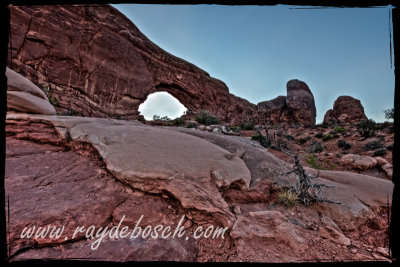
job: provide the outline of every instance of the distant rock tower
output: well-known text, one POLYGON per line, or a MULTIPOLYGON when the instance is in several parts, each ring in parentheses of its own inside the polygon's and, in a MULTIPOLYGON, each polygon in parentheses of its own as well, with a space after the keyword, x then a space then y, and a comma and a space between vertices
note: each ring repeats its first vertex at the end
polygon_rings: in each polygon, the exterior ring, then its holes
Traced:
POLYGON ((360 101, 360 100, 354 98, 350 96, 340 96, 334 101, 333 109, 329 109, 326 113, 324 117, 324 124, 345 123, 356 123, 367 118, 364 112, 364 109, 360 101))
POLYGON ((287 96, 279 96, 274 99, 268 101, 264 101, 257 104, 260 120, 270 123, 276 124, 277 123, 293 124, 298 123, 305 126, 310 126, 315 125, 316 119, 316 109, 313 94, 305 82, 295 79, 294 79, 287 82, 287 96))

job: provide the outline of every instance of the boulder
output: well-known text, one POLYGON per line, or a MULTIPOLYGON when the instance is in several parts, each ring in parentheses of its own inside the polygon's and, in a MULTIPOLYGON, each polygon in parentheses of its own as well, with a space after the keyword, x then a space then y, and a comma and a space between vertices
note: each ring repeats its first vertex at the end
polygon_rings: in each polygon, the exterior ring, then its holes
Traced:
POLYGON ((386 164, 380 167, 386 172, 386 173, 391 180, 393 176, 393 165, 388 163, 389 164, 386 164))
POLYGON ((45 120, 50 121, 57 129, 63 129, 59 136, 65 136, 65 129, 70 139, 75 142, 89 143, 96 149, 104 161, 108 170, 120 181, 142 191, 157 194, 167 192, 181 203, 184 208, 191 209, 206 216, 214 216, 221 225, 230 226, 234 217, 219 191, 219 187, 229 187, 232 183, 243 189, 249 188, 251 180, 251 173, 241 158, 220 147, 198 138, 190 135, 162 128, 146 126, 134 122, 95 118, 88 118, 61 116, 44 116, 45 120))
POLYGON ((377 164, 382 167, 383 166, 387 164, 389 164, 389 162, 385 159, 381 157, 375 157, 376 161, 377 159, 377 164))
POLYGON ((44 114, 51 115, 56 114, 56 111, 49 101, 47 97, 44 92, 29 80, 18 73, 7 67, 6 69, 7 85, 7 110, 18 112, 27 113, 44 114))
POLYGON ((350 166, 353 168, 361 170, 366 170, 370 169, 374 167, 378 164, 378 162, 375 158, 367 156, 365 156, 354 154, 345 154, 341 159, 342 163, 350 166))
POLYGON ((7 91, 7 110, 15 111, 24 113, 28 113, 43 114, 52 115, 56 114, 56 111, 49 101, 31 94, 27 92, 21 91, 7 91))
POLYGON ((367 118, 364 112, 364 109, 360 101, 360 100, 354 98, 350 96, 340 96, 334 101, 333 109, 329 109, 326 113, 324 117, 324 124, 345 123, 358 123, 359 121, 367 119, 367 118))
POLYGON ((8 87, 7 86, 7 91, 19 91, 31 94, 32 95, 41 98, 45 100, 49 100, 48 99, 44 92, 38 87, 29 80, 11 69, 7 67, 6 70, 7 83, 8 87))

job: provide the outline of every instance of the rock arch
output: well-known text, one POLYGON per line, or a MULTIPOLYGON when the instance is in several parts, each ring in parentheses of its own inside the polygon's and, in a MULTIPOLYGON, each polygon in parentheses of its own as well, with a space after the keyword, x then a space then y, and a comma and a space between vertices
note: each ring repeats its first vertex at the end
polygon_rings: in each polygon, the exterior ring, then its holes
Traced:
POLYGON ((151 92, 166 91, 175 97, 191 111, 207 110, 226 122, 235 123, 257 117, 256 105, 229 93, 228 87, 221 81, 211 77, 208 73, 192 64, 174 56, 163 50, 152 42, 128 19, 116 9, 108 5, 94 5, 90 7, 78 6, 11 6, 11 40, 9 47, 11 56, 8 60, 9 67, 29 79, 40 87, 45 84, 50 87, 52 96, 57 98, 59 104, 55 108, 60 113, 71 111, 76 114, 94 117, 107 117, 123 119, 140 119, 138 108, 151 92))
POLYGON ((178 118, 186 114, 188 110, 187 107, 182 104, 181 101, 167 91, 158 91, 148 95, 143 103, 139 105, 138 111, 140 112, 140 116, 143 116, 143 120, 153 120, 153 116, 157 115, 158 116, 162 117, 166 116, 171 119, 178 118))

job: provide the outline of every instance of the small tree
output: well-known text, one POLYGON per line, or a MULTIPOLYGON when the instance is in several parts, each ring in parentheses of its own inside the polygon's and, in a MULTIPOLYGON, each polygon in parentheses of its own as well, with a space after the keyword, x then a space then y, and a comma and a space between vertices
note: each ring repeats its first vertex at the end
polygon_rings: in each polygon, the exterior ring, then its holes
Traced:
POLYGON ((394 120, 394 108, 390 109, 388 109, 384 111, 385 114, 385 118, 389 120, 391 119, 394 120))

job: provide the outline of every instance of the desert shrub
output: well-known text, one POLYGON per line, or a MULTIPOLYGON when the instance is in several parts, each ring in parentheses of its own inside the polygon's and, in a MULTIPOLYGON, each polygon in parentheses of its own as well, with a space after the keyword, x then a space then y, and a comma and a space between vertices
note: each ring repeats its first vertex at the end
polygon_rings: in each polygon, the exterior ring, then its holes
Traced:
POLYGON ((332 136, 334 139, 339 138, 339 135, 335 133, 333 134, 332 135, 332 136))
POLYGON ((282 205, 287 207, 291 207, 292 206, 297 202, 298 198, 298 197, 297 193, 294 192, 287 189, 281 189, 278 194, 278 198, 277 202, 282 205))
POLYGON ((287 134, 286 136, 285 134, 285 138, 288 140, 294 141, 296 139, 291 135, 287 134))
POLYGON ((305 143, 311 139, 310 137, 304 137, 306 138, 302 137, 304 138, 300 138, 297 140, 300 145, 304 144, 305 143))
POLYGON ((189 122, 186 126, 188 128, 193 128, 197 127, 197 124, 193 122, 189 122))
POLYGON ((205 111, 201 111, 200 113, 196 115, 195 119, 198 123, 206 125, 219 124, 220 121, 219 118, 216 117, 211 115, 207 112, 205 111))
POLYGON ((394 131, 394 124, 395 123, 386 121, 382 123, 376 123, 376 128, 374 129, 378 130, 383 131, 387 133, 393 133, 394 131))
POLYGON ((375 140, 370 141, 364 144, 363 149, 367 151, 371 150, 375 150, 379 148, 383 148, 384 145, 383 144, 380 140, 375 139, 375 140))
POLYGON ((327 141, 332 139, 334 137, 330 134, 327 134, 322 137, 322 141, 326 142, 327 141))
POLYGON ((380 149, 375 150, 373 155, 374 157, 378 156, 382 156, 386 155, 387 152, 385 148, 378 148, 380 149))
POLYGON ((252 136, 251 139, 259 142, 262 146, 266 148, 270 147, 271 143, 271 142, 269 138, 267 138, 258 131, 257 132, 257 133, 252 136))
POLYGON ((255 127, 253 123, 249 123, 241 122, 239 126, 242 130, 254 130, 254 126, 255 127))
POLYGON ((344 146, 347 142, 345 140, 341 139, 342 140, 338 140, 337 145, 339 148, 343 148, 344 146))
POLYGON ((278 130, 276 133, 276 134, 278 137, 282 137, 284 134, 285 133, 281 130, 278 130))
POLYGON ((47 85, 43 87, 43 91, 47 97, 49 101, 53 106, 57 106, 59 105, 59 101, 56 97, 52 97, 51 95, 51 91, 49 86, 47 85))
POLYGON ((318 153, 323 151, 323 147, 321 143, 320 142, 316 142, 314 143, 310 146, 309 151, 311 153, 318 153))
POLYGON ((241 128, 240 126, 231 126, 230 129, 231 130, 234 132, 239 133, 241 128))
POLYGON ((176 118, 173 120, 173 124, 176 126, 181 126, 185 124, 185 119, 181 117, 180 118, 176 118))
POLYGON ((158 115, 153 115, 153 121, 171 121, 171 119, 167 116, 161 117, 158 115))
POLYGON ((351 148, 351 144, 349 143, 345 140, 341 139, 342 140, 338 140, 337 146, 340 148, 345 149, 346 149, 346 150, 351 148))
POLYGON ((314 137, 318 138, 322 138, 324 135, 322 133, 318 133, 314 135, 316 136, 314 137))
POLYGON ((368 120, 363 120, 358 123, 357 126, 357 131, 365 138, 371 137, 375 135, 376 125, 375 121, 371 119, 366 119, 368 120))
POLYGON ((333 129, 334 133, 342 133, 346 132, 346 129, 345 128, 341 126, 338 126, 333 129))
POLYGON ((305 158, 306 163, 312 168, 317 169, 321 168, 320 167, 320 165, 314 155, 309 155, 309 156, 305 158))
POLYGON ((393 149, 393 143, 391 143, 387 145, 386 148, 387 150, 392 151, 393 149))

